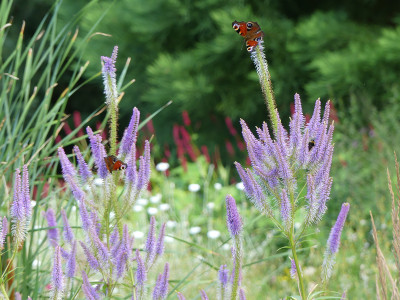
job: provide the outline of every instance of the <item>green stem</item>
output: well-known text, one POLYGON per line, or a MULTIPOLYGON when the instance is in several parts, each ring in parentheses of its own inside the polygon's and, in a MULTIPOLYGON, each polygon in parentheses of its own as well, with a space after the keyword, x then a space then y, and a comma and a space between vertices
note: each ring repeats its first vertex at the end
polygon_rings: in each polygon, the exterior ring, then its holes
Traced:
POLYGON ((234 260, 234 266, 235 270, 233 283, 232 286, 231 300, 236 300, 238 292, 239 284, 239 279, 241 267, 241 261, 242 253, 241 240, 239 235, 236 235, 234 238, 235 255, 234 260))
MULTIPOLYGON (((111 99, 110 103, 108 108, 110 112, 110 154, 112 155, 116 155, 117 143, 117 133, 118 113, 118 105, 117 103, 118 99, 111 99)), ((112 90, 112 88, 111 77, 110 79, 109 77, 109 84, 112 90)))
POLYGON ((293 231, 292 231, 289 238, 290 247, 292 251, 293 258, 295 262, 297 272, 297 276, 299 281, 299 288, 301 296, 301 299, 306 300, 307 298, 301 270, 296 251, 296 245, 294 241, 294 236, 293 231))
POLYGON ((263 48, 260 44, 259 46, 255 48, 255 54, 252 54, 253 61, 254 61, 259 78, 261 87, 267 108, 269 112, 271 121, 275 132, 277 131, 278 123, 278 114, 273 93, 272 85, 268 68, 268 64, 263 52, 263 48))
POLYGON ((8 300, 9 298, 4 286, 4 282, 3 282, 0 287, 2 293, 6 300, 7 299, 8 300))

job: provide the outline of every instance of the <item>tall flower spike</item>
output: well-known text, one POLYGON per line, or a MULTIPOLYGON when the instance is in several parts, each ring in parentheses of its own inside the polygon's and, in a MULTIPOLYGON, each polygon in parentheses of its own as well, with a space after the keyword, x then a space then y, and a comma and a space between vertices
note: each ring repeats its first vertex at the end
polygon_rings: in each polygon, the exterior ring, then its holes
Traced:
POLYGON ((28 172, 27 165, 23 165, 22 180, 22 184, 21 189, 23 201, 25 209, 25 213, 28 222, 30 221, 32 213, 32 209, 30 197, 29 180, 29 176, 28 172))
POLYGON ((91 285, 89 281, 88 277, 85 271, 82 271, 82 289, 87 299, 94 300, 101 299, 97 292, 96 291, 91 285))
POLYGON ((168 294, 168 287, 169 269, 169 265, 170 264, 166 263, 164 268, 164 272, 158 276, 154 290, 153 295, 153 299, 156 300, 161 300, 166 299, 166 298, 168 294))
POLYGON ((148 141, 146 140, 145 142, 144 153, 142 157, 140 159, 139 166, 139 170, 137 186, 137 190, 139 191, 143 189, 143 190, 147 188, 149 180, 150 180, 150 169, 151 171, 150 164, 150 145, 148 141))
POLYGON ((111 101, 116 101, 118 97, 117 91, 116 78, 116 71, 115 64, 117 56, 118 48, 119 47, 115 46, 112 53, 111 57, 107 57, 103 56, 101 58, 103 62, 102 75, 103 73, 103 81, 105 89, 104 94, 105 92, 106 98, 106 104, 109 105, 111 104, 111 101))
POLYGON ((72 245, 72 249, 66 264, 66 276, 70 278, 73 278, 75 274, 76 266, 76 241, 74 241, 72 245))
POLYGON ((81 241, 79 242, 84 252, 88 263, 91 268, 91 269, 95 270, 99 270, 100 266, 99 262, 97 260, 86 245, 82 242, 81 241))
POLYGON ((101 137, 94 134, 91 128, 88 126, 86 129, 89 139, 92 152, 98 171, 99 176, 103 179, 107 177, 109 173, 106 166, 104 159, 105 155, 106 156, 105 152, 104 147, 101 142, 101 137))
POLYGON ((291 204, 286 191, 285 189, 282 189, 281 196, 281 217, 285 225, 285 229, 288 231, 290 230, 291 216, 291 204))
POLYGON ((332 274, 332 269, 334 265, 336 253, 337 253, 339 248, 340 242, 341 233, 343 229, 346 218, 350 208, 350 203, 343 203, 335 225, 332 228, 327 243, 327 247, 325 252, 324 259, 322 267, 322 278, 325 283, 331 276, 332 274))
POLYGON ((135 107, 133 110, 133 113, 129 124, 125 131, 121 141, 121 145, 120 147, 122 156, 123 155, 127 155, 130 153, 132 146, 136 144, 138 127, 140 118, 140 114, 139 110, 135 107))
POLYGON ((237 209, 235 200, 231 195, 227 195, 226 200, 227 220, 227 226, 230 233, 232 237, 233 238, 241 233, 242 229, 242 222, 241 218, 237 209))
POLYGON ((137 248, 136 253, 137 268, 136 275, 136 282, 139 288, 139 289, 143 289, 144 285, 144 284, 147 280, 147 274, 146 270, 145 265, 140 255, 140 253, 138 249, 137 248))
POLYGON ((165 233, 166 223, 163 223, 160 229, 160 230, 157 241, 156 248, 156 254, 157 256, 161 256, 164 252, 164 241, 165 233))
POLYGON ((146 266, 149 267, 153 262, 155 258, 156 252, 156 246, 155 227, 155 218, 153 215, 150 220, 150 222, 148 234, 146 242, 145 248, 144 248, 147 254, 146 257, 146 266))
POLYGON ((240 289, 239 292, 239 300, 246 300, 245 294, 243 289, 240 289))
POLYGON ((23 195, 21 178, 19 169, 17 169, 15 173, 14 189, 13 202, 11 208, 11 220, 12 224, 11 231, 13 237, 14 237, 17 247, 19 247, 24 240, 26 235, 28 224, 29 226, 29 218, 27 215, 26 206, 24 202, 24 195, 23 195))
POLYGON ((63 290, 64 288, 63 275, 62 268, 61 253, 60 246, 56 246, 55 249, 54 260, 53 264, 52 277, 52 299, 62 299, 63 290))
POLYGON ((182 293, 178 292, 177 295, 178 299, 181 300, 186 300, 186 299, 182 293))
POLYGON ((5 239, 8 233, 8 221, 6 217, 4 215, 1 226, 0 239, 0 251, 4 249, 4 247, 5 239))
POLYGON ((65 209, 61 209, 61 214, 64 226, 63 229, 64 240, 71 244, 73 244, 72 243, 74 239, 74 235, 68 221, 68 219, 64 210, 65 209))
POLYGON ((83 182, 87 182, 87 180, 93 176, 93 175, 87 164, 84 159, 82 154, 79 149, 79 147, 75 145, 73 148, 73 150, 77 158, 79 169, 79 173, 83 182))
POLYGON ((46 211, 45 215, 49 229, 47 235, 50 243, 53 247, 57 245, 59 240, 59 234, 58 232, 56 219, 54 211, 52 208, 50 208, 46 211))
POLYGON ((200 292, 201 296, 201 300, 209 300, 208 296, 204 290, 201 290, 200 292))

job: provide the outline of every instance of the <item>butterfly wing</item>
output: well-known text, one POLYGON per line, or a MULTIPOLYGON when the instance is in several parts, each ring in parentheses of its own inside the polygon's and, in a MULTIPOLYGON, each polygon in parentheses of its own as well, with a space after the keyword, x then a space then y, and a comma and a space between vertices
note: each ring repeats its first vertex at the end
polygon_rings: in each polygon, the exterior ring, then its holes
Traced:
POLYGON ((262 41, 264 34, 261 30, 260 27, 257 22, 241 22, 233 21, 232 26, 237 33, 244 37, 246 43, 246 47, 249 52, 253 51, 254 47, 257 46, 260 41, 262 41))
POLYGON ((104 161, 105 159, 106 166, 109 172, 112 173, 112 171, 121 170, 123 170, 127 168, 127 164, 123 162, 113 155, 109 155, 111 156, 104 157, 104 161))

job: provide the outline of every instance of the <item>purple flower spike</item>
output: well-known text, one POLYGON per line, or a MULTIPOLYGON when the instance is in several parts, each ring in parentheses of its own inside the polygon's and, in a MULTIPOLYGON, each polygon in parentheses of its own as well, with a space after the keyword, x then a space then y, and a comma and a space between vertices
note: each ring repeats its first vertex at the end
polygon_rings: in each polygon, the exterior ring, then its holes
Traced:
POLYGON ((81 241, 79 242, 84 252, 90 267, 94 270, 99 270, 100 266, 98 261, 97 260, 86 245, 82 242, 81 241))
POLYGON ((74 235, 68 221, 68 219, 66 215, 66 213, 63 208, 61 211, 61 213, 64 226, 63 231, 64 236, 64 240, 68 242, 69 244, 73 244, 72 243, 74 239, 74 235))
POLYGON ((106 269, 108 267, 110 255, 108 250, 106 246, 100 239, 93 225, 89 230, 89 234, 92 241, 97 250, 97 256, 101 262, 102 263, 102 267, 106 269))
POLYGON ((96 291, 91 285, 89 281, 88 277, 85 271, 82 271, 82 289, 87 299, 94 300, 101 299, 97 292, 96 291))
POLYGON ((231 195, 227 195, 226 199, 227 219, 227 226, 230 233, 232 237, 233 238, 241 233, 242 229, 242 222, 241 218, 237 209, 235 200, 231 195))
POLYGON ((22 297, 20 293, 18 292, 17 292, 13 295, 15 296, 14 299, 17 300, 22 300, 22 297))
POLYGON ((346 299, 347 295, 346 297, 346 291, 344 291, 342 295, 340 300, 346 300, 347 298, 346 299))
POLYGON ((125 131, 122 139, 120 148, 122 156, 123 155, 128 155, 130 152, 133 146, 136 144, 138 127, 140 118, 140 114, 139 110, 135 107, 133 110, 133 113, 129 124, 128 127, 125 131))
POLYGON ((106 166, 104 159, 106 155, 106 153, 103 145, 101 142, 101 137, 98 135, 94 135, 94 134, 92 130, 89 126, 86 129, 88 134, 92 152, 98 171, 99 176, 103 179, 107 177, 109 173, 106 166))
POLYGON ((54 296, 54 299, 60 299, 63 297, 61 297, 63 290, 64 286, 63 279, 63 273, 62 268, 61 253, 60 246, 56 246, 55 249, 54 260, 52 274, 52 292, 54 296))
POLYGON ((91 224, 91 220, 85 204, 84 201, 80 201, 79 204, 79 211, 81 219, 82 224, 82 228, 86 231, 88 231, 92 223, 91 224))
POLYGON ((330 253, 334 254, 334 253, 338 252, 340 241, 341 233, 350 208, 350 204, 348 203, 343 203, 339 214, 336 222, 331 231, 328 241, 329 249, 330 253))
POLYGON ((72 246, 72 249, 67 262, 66 265, 66 276, 70 278, 73 278, 75 274, 76 266, 76 242, 75 240, 72 246))
POLYGON ((201 300, 209 300, 209 299, 205 291, 203 290, 200 291, 201 296, 201 300))
POLYGON ((165 233, 166 223, 163 223, 160 229, 156 246, 156 254, 157 256, 161 256, 164 252, 164 241, 165 233))
POLYGON ((148 185, 150 178, 150 173, 151 167, 150 169, 151 164, 150 157, 150 145, 148 141, 146 139, 145 144, 144 151, 144 155, 140 158, 138 179, 137 188, 138 191, 146 189, 148 185))
POLYGON ((339 249, 341 233, 343 229, 350 207, 350 203, 343 203, 335 225, 332 228, 327 243, 327 247, 325 252, 324 259, 322 267, 322 278, 325 283, 332 275, 332 270, 335 263, 335 256, 339 249))
POLYGON ((245 294, 243 289, 240 289, 239 292, 239 300, 246 300, 245 294))
POLYGON ((115 46, 112 54, 111 57, 107 57, 103 56, 101 58, 104 64, 102 70, 104 86, 105 86, 106 104, 110 105, 111 101, 116 101, 118 97, 116 81, 116 71, 115 64, 117 56, 118 48, 119 47, 115 46))
POLYGON ((169 265, 170 264, 166 263, 164 268, 164 272, 158 276, 155 287, 153 293, 153 299, 156 300, 161 300, 166 299, 166 298, 168 294, 168 287, 169 269, 169 265))
POLYGON ((128 167, 127 165, 126 174, 127 180, 131 185, 136 186, 138 178, 136 162, 136 149, 135 145, 132 145, 127 161, 128 167))
POLYGON ((155 218, 153 215, 150 220, 150 222, 148 234, 146 242, 145 248, 144 248, 147 253, 146 260, 146 266, 150 266, 153 262, 155 258, 156 254, 156 246, 155 227, 155 218))
POLYGON ((181 300, 186 300, 186 299, 182 293, 178 292, 177 295, 178 299, 181 300))
POLYGON ((293 279, 297 277, 297 270, 296 265, 294 259, 290 258, 291 262, 291 266, 290 273, 292 279, 293 277, 293 279))
POLYGON ((295 111, 293 117, 293 118, 290 123, 290 140, 291 146, 297 149, 299 148, 301 141, 301 131, 305 121, 302 111, 302 107, 299 94, 295 93, 295 111))
POLYGON ((30 197, 29 182, 29 176, 27 166, 28 165, 24 165, 23 167, 22 184, 21 189, 23 201, 25 209, 25 214, 28 220, 30 221, 32 213, 32 209, 30 197))
POLYGON ((53 209, 50 208, 46 211, 45 216, 47 221, 48 227, 54 227, 48 229, 48 238, 50 243, 53 247, 57 245, 59 240, 59 236, 55 214, 53 209))
POLYGON ((75 176, 77 175, 73 165, 72 164, 69 160, 62 147, 59 147, 58 149, 58 153, 61 165, 62 172, 66 181, 67 181, 66 177, 69 176, 73 178, 77 177, 75 176))
POLYGON ((291 204, 286 191, 285 189, 282 189, 281 196, 281 217, 283 221, 285 224, 286 230, 289 230, 290 228, 291 214, 291 204))
POLYGON ((93 175, 87 164, 84 159, 82 154, 79 149, 79 147, 75 145, 73 149, 74 152, 77 158, 79 169, 79 173, 84 183, 88 181, 87 180, 93 176, 93 175))
POLYGON ((136 253, 137 268, 136 275, 136 279, 137 285, 141 287, 142 288, 147 279, 147 274, 146 270, 145 265, 140 255, 140 253, 138 249, 137 248, 136 253))
POLYGON ((4 249, 4 247, 5 239, 8 233, 8 221, 5 215, 2 221, 0 235, 0 251, 4 249))
POLYGON ((221 285, 223 288, 227 286, 228 280, 229 279, 228 276, 229 270, 228 270, 226 265, 221 265, 220 270, 219 268, 218 275, 219 281, 221 285))

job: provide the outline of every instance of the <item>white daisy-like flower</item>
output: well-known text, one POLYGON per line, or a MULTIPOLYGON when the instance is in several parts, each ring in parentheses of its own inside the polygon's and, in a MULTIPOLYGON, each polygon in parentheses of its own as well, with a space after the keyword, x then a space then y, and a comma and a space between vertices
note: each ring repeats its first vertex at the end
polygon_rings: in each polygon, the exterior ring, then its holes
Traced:
POLYGON ((161 201, 162 197, 163 196, 159 193, 158 193, 155 195, 150 197, 150 202, 153 203, 159 203, 161 201))
POLYGON ((216 239, 220 237, 221 235, 220 231, 216 230, 211 230, 207 232, 207 234, 208 238, 212 239, 216 239))
POLYGON ((156 215, 158 213, 158 209, 154 207, 150 207, 147 209, 147 213, 150 215, 156 215))
POLYGON ((139 212, 143 211, 144 207, 143 209, 143 206, 139 205, 135 205, 134 204, 133 209, 135 212, 139 212))
POLYGON ((225 243, 222 247, 223 250, 230 250, 231 248, 231 246, 227 243, 225 243))
POLYGON ((31 201, 30 203, 32 208, 36 206, 36 201, 31 201))
POLYGON ((134 238, 137 239, 142 239, 145 235, 143 232, 139 231, 135 231, 132 233, 134 238))
POLYGON ((164 172, 169 169, 169 163, 165 162, 161 162, 156 165, 156 170, 160 172, 164 172))
POLYGON ((175 228, 177 224, 177 222, 175 221, 168 220, 166 223, 166 227, 169 228, 175 228))
POLYGON ((143 198, 139 198, 136 203, 137 203, 137 205, 145 206, 147 205, 149 201, 147 199, 143 198))
POLYGON ((174 238, 173 238, 169 236, 165 236, 164 239, 164 240, 166 243, 170 243, 174 242, 174 238))
POLYGON ((194 193, 199 191, 201 187, 199 184, 193 183, 195 184, 189 184, 188 188, 190 192, 194 192, 194 193))
POLYGON ((71 210, 75 212, 77 208, 74 204, 71 209, 71 210))
POLYGON ((221 190, 222 188, 222 184, 218 182, 214 184, 214 188, 217 190, 221 190))
POLYGON ((170 209, 170 205, 166 203, 163 203, 159 205, 159 209, 162 211, 166 211, 170 209))
POLYGON ((93 182, 95 185, 100 186, 104 184, 104 183, 103 179, 99 178, 95 178, 93 182))
POLYGON ((189 230, 189 232, 192 236, 193 235, 197 234, 201 232, 201 227, 197 226, 193 226, 195 227, 191 227, 189 230))
POLYGON ((243 191, 244 190, 244 186, 243 182, 240 182, 236 184, 236 188, 239 190, 243 191))
POLYGON ((208 204, 206 205, 209 210, 213 210, 215 206, 215 203, 213 202, 208 202, 210 203, 206 203, 208 204))

